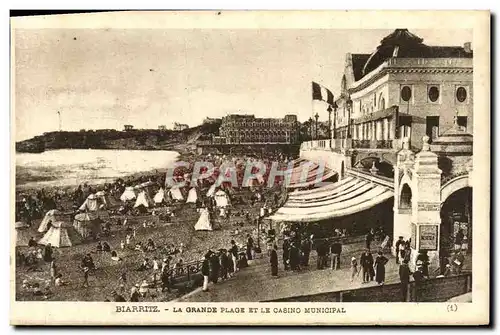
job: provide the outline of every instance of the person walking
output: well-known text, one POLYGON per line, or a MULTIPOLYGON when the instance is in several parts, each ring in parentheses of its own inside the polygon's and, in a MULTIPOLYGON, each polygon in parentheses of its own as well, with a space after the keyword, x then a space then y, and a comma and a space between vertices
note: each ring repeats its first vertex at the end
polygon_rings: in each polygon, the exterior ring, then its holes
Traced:
POLYGON ((404 240, 403 236, 399 236, 398 239, 395 244, 396 262, 396 264, 400 264, 400 258, 404 260, 404 256, 401 256, 401 252, 402 248, 404 251, 404 240))
POLYGON ((462 229, 459 229, 456 235, 455 234, 454 249, 456 251, 458 251, 462 249, 462 245, 464 237, 464 234, 462 229))
POLYGON ((388 259, 384 256, 383 255, 382 251, 379 251, 374 264, 375 266, 375 270, 376 274, 375 278, 376 282, 380 285, 383 285, 385 280, 385 266, 388 261, 388 259))
POLYGON ((208 290, 209 277, 210 271, 209 256, 207 253, 204 257, 202 265, 201 272, 203 276, 203 285, 202 290, 205 292, 209 291, 208 290))
POLYGON ((238 248, 234 240, 231 240, 231 246, 230 251, 233 264, 233 271, 234 275, 237 271, 238 269, 238 248))
POLYGON ((273 250, 272 248, 270 256, 271 270, 271 274, 273 277, 277 277, 278 275, 278 263, 277 246, 275 245, 273 245, 273 250))
POLYGON ((290 266, 290 259, 289 261, 290 255, 290 242, 288 237, 285 237, 282 248, 283 248, 283 259, 284 269, 285 271, 289 270, 290 266))
POLYGON ((367 248, 362 254, 360 258, 360 265, 362 269, 363 273, 363 283, 368 283, 371 279, 371 273, 373 270, 373 257, 367 248))
POLYGON ((50 274, 50 278, 55 281, 57 274, 57 268, 56 264, 55 259, 53 259, 50 264, 49 270, 50 274))
POLYGON ((246 256, 248 260, 252 260, 253 258, 253 253, 254 243, 253 238, 249 235, 251 234, 247 234, 246 254, 246 256))
POLYGON ((342 245, 340 241, 341 240, 335 239, 337 240, 334 240, 331 246, 331 268, 332 270, 336 270, 340 269, 340 257, 342 250, 342 245))
POLYGON ((353 281, 355 276, 359 274, 358 263, 356 257, 352 257, 351 260, 351 282, 353 281))
POLYGON ((405 302, 407 301, 408 286, 409 286, 411 272, 408 265, 408 261, 407 260, 403 260, 403 261, 399 268, 399 274, 401 285, 401 291, 402 301, 405 302))
POLYGON ((215 253, 212 252, 210 258, 210 279, 215 285, 218 281, 220 270, 220 261, 219 256, 215 253))

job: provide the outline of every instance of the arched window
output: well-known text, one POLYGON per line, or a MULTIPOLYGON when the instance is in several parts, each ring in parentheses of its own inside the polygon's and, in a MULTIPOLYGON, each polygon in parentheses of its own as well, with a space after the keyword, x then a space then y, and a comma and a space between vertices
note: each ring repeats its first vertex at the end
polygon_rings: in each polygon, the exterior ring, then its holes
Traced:
POLYGON ((400 200, 400 208, 409 209, 413 208, 412 207, 412 195, 411 188, 407 185, 409 184, 404 184, 401 191, 400 200))
POLYGON ((384 110, 385 108, 385 100, 382 93, 381 95, 380 93, 379 100, 379 110, 384 110))

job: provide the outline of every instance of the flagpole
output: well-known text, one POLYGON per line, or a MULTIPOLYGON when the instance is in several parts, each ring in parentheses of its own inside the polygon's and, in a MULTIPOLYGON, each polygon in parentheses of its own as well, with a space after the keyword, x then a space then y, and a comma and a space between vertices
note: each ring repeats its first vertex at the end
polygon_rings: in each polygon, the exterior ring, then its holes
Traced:
MULTIPOLYGON (((314 113, 314 104, 313 93, 314 95, 313 86, 311 82, 311 96, 310 94, 311 100, 311 115, 309 119, 312 120, 314 113)), ((309 126, 310 130, 311 142, 313 139, 313 133, 312 128, 313 126, 311 121, 310 128, 309 126)))

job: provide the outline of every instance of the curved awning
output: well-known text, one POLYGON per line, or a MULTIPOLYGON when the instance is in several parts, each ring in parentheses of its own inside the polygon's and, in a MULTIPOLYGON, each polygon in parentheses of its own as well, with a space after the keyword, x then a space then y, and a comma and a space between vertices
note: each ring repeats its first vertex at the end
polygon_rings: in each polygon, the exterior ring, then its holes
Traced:
POLYGON ((389 199, 394 196, 393 191, 386 187, 367 181, 357 178, 350 177, 343 180, 338 183, 314 190, 306 194, 298 194, 299 192, 292 193, 286 203, 269 218, 275 221, 302 222, 313 222, 345 216, 366 210, 379 204, 389 199), (294 198, 290 198, 293 194, 294 198))

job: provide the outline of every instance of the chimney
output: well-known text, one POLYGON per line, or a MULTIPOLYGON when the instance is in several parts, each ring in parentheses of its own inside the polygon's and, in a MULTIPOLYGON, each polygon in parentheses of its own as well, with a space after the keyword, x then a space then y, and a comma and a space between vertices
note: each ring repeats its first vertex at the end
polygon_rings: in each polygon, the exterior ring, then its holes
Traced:
POLYGON ((464 43, 464 49, 466 53, 471 53, 472 51, 472 46, 471 42, 468 42, 464 43))

